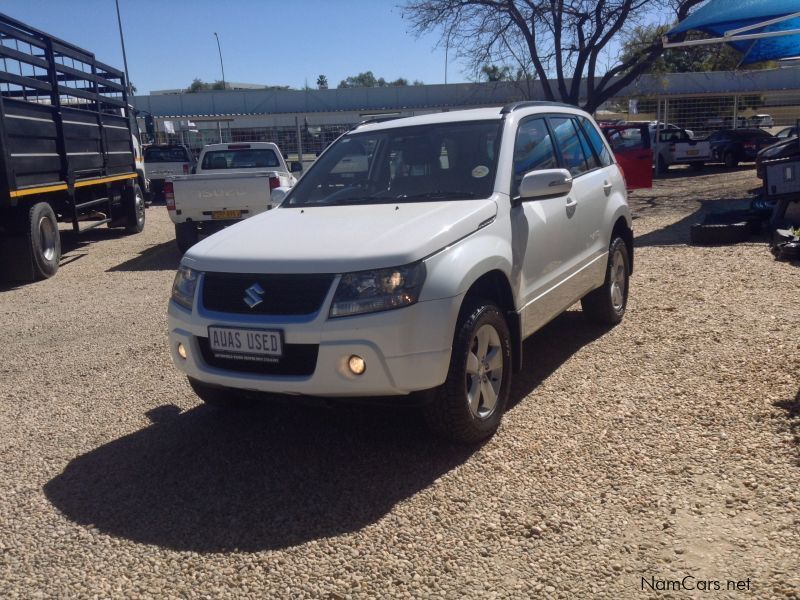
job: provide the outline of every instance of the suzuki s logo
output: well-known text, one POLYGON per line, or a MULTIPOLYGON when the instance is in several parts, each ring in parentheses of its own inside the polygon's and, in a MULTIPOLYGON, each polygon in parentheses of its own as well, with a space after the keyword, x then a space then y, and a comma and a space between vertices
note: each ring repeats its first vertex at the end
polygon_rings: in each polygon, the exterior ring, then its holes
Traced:
POLYGON ((263 296, 265 292, 258 282, 256 283, 245 290, 244 302, 252 309, 263 302, 263 296))

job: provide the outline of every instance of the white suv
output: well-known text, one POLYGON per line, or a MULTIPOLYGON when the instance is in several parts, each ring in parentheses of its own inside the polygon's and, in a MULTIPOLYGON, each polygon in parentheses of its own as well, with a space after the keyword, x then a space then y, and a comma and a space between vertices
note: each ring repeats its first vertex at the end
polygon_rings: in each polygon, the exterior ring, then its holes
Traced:
POLYGON ((607 144, 590 115, 573 107, 553 103, 527 102, 496 108, 449 112, 361 125, 340 138, 324 152, 278 207, 220 232, 197 244, 184 256, 175 280, 168 314, 171 355, 201 400, 224 407, 261 392, 332 397, 398 396, 426 400, 424 409, 431 428, 450 439, 471 444, 495 433, 508 400, 512 372, 522 367, 522 341, 579 299, 588 318, 611 325, 623 319, 633 261, 633 238, 625 182, 607 144))

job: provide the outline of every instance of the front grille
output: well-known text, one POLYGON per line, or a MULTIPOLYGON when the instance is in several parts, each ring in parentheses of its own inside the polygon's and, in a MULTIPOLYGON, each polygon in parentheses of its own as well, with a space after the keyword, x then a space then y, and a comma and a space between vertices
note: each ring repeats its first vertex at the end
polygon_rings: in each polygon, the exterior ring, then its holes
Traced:
POLYGON ((320 308, 333 282, 334 275, 320 274, 285 275, 281 274, 235 274, 210 272, 205 274, 202 295, 203 306, 209 310, 229 313, 275 315, 304 315, 316 313, 320 308), (264 292, 260 297, 262 302, 251 308, 245 300, 247 289, 257 283, 264 292))
POLYGON ((242 360, 216 357, 211 349, 208 338, 198 336, 197 340, 205 363, 212 367, 233 371, 269 375, 298 376, 309 376, 314 373, 317 361, 319 346, 315 344, 286 344, 283 349, 284 355, 275 362, 265 362, 242 360))

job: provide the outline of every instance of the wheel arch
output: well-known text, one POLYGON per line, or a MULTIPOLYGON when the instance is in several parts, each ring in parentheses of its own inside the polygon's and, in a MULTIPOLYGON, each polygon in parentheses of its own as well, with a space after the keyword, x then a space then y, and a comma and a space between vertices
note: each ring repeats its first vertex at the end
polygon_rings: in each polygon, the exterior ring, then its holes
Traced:
MULTIPOLYGON (((493 300, 502 311, 508 325, 511 336, 512 352, 512 371, 517 372, 521 369, 522 361, 522 348, 521 321, 515 305, 513 292, 508 278, 504 272, 499 269, 493 269, 476 278, 469 287, 462 302, 462 309, 470 304, 470 300, 479 299, 493 300)), ((463 317, 460 311, 459 320, 463 317)))
POLYGON ((623 216, 619 216, 616 220, 612 229, 612 240, 617 234, 621 237, 625 243, 628 250, 629 258, 629 275, 632 275, 634 270, 634 239, 633 232, 628 223, 627 219, 623 216))

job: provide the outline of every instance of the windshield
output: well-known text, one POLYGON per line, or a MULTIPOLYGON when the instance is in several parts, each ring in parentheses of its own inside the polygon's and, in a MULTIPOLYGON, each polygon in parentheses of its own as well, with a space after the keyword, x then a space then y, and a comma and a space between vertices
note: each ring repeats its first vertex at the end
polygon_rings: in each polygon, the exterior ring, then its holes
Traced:
POLYGON ((270 149, 227 149, 229 150, 210 151, 206 152, 202 161, 201 170, 228 169, 260 168, 279 167, 280 163, 274 151, 270 149))
POLYGON ((404 127, 346 135, 320 157, 315 165, 298 183, 282 207, 358 204, 396 203, 459 199, 485 198, 491 195, 494 185, 500 136, 501 120, 446 123, 411 127, 404 127))

